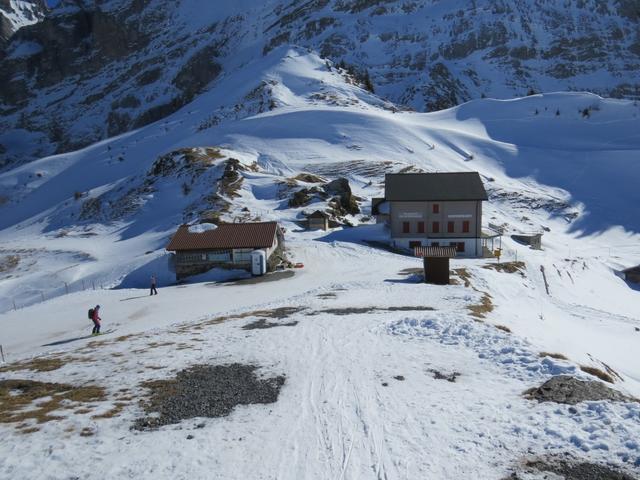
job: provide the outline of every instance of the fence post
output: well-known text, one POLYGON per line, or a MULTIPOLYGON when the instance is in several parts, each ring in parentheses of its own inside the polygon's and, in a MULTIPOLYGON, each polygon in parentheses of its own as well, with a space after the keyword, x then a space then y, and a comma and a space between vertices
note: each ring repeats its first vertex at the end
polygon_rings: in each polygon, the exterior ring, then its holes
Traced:
POLYGON ((3 349, 1 344, 0 346, 0 354, 2 358, 2 362, 5 363, 5 359, 3 349))
POLYGON ((83 292, 85 289, 85 283, 83 278, 82 283, 83 292))
POLYGON ((65 291, 67 295, 69 294, 69 290, 67 282, 64 282, 65 286, 65 291))
POLYGON ((18 311, 17 310, 15 302, 15 299, 12 299, 14 310, 14 311, 18 311))
POLYGON ((94 291, 96 290, 95 283, 94 279, 93 281, 92 279, 92 286, 94 291))

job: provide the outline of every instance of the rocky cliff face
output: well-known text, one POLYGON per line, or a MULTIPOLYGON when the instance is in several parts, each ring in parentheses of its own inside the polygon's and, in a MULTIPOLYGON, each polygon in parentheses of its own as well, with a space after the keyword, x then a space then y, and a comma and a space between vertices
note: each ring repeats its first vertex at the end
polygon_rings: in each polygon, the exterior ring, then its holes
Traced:
POLYGON ((0 49, 5 47, 14 33, 22 27, 36 23, 43 19, 47 10, 46 4, 44 0, 0 0, 0 49))
MULTIPOLYGON (((184 106, 205 89, 214 87, 218 75, 231 75, 238 66, 262 56, 283 45, 297 45, 309 48, 336 62, 343 61, 370 80, 377 94, 420 111, 440 109, 480 96, 507 98, 525 95, 531 91, 588 90, 607 96, 633 97, 639 95, 640 43, 640 6, 636 0, 567 0, 560 5, 554 0, 450 0, 322 0, 266 1, 250 0, 222 1, 211 7, 195 0, 160 1, 142 0, 67 1, 43 21, 15 33, 0 55, 0 169, 55 152, 68 151, 158 120, 184 106)), ((0 1, 0 5, 30 2, 0 1)))

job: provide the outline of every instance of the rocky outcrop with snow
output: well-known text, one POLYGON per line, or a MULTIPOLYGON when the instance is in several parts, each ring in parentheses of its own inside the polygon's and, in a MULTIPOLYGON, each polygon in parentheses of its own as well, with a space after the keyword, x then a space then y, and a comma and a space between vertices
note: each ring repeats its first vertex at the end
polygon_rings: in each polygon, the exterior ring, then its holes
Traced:
POLYGON ((0 0, 0 49, 4 48, 9 41, 11 37, 16 31, 25 26, 35 24, 43 19, 47 11, 45 0, 0 0))

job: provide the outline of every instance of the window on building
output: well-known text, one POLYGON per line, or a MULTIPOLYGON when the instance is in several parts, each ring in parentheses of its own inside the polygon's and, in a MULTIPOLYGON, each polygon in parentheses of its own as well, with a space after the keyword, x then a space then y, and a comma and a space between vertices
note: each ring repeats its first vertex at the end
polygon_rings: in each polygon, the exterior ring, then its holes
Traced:
POLYGON ((402 232, 405 233, 410 233, 410 222, 403 222, 402 225, 402 232))
POLYGON ((234 263, 250 263, 251 261, 251 255, 252 249, 235 249, 233 253, 233 259, 234 263))
POLYGON ((448 233, 454 233, 455 231, 455 222, 451 221, 449 221, 447 225, 447 229, 448 233))
POLYGON ((462 232, 465 233, 469 233, 470 229, 470 222, 468 221, 463 221, 462 226, 462 232))
POLYGON ((417 232, 420 233, 425 233, 425 222, 421 221, 417 223, 417 232))
POLYGON ((207 260, 211 262, 222 263, 231 262, 231 250, 216 250, 218 251, 209 252, 207 255, 207 260))
POLYGON ((439 204, 433 204, 432 207, 432 213, 437 214, 439 213, 439 204))
POLYGON ((420 241, 410 241, 409 243, 409 247, 412 249, 417 247, 421 247, 422 245, 420 241))
POLYGON ((439 233, 439 222, 436 221, 432 223, 432 229, 433 233, 439 233))
POLYGON ((465 252, 465 243, 463 242, 458 242, 456 246, 457 252, 465 252))
POLYGON ((433 247, 438 247, 440 246, 439 242, 432 242, 431 245, 433 247))

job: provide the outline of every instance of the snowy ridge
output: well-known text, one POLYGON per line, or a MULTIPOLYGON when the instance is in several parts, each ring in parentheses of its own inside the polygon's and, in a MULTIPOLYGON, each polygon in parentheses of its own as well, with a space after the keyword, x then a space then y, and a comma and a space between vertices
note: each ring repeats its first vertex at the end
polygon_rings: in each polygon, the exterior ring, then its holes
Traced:
MULTIPOLYGON (((295 46, 308 49, 337 64, 343 60, 362 76, 366 72, 380 97, 419 111, 433 111, 484 97, 506 98, 521 97, 530 92, 589 91, 608 97, 638 98, 637 72, 640 52, 637 36, 638 12, 633 0, 609 2, 573 0, 560 4, 552 0, 519 0, 507 3, 499 0, 463 1, 388 1, 334 0, 285 2, 276 0, 217 1, 213 8, 195 0, 134 4, 121 0, 98 2, 68 2, 54 10, 41 27, 22 30, 8 47, 0 72, 0 156, 0 169, 56 153, 64 153, 165 118, 207 90, 227 91, 218 81, 223 72, 234 76, 237 70, 278 48, 295 46), (74 49, 79 42, 88 45, 87 51, 74 49), (21 130, 19 139, 10 134, 17 129, 21 130)), ((224 102, 210 104, 212 110, 224 106, 224 102)))

